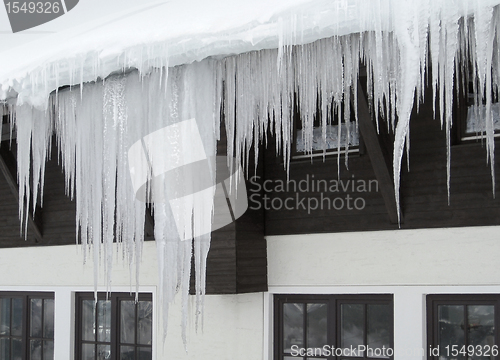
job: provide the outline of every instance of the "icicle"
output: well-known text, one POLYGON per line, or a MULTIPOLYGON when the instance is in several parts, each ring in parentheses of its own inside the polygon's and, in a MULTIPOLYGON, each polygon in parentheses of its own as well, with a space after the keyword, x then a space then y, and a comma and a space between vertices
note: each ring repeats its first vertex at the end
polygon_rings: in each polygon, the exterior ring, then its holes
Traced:
POLYGON ((35 210, 38 204, 39 192, 40 191, 41 206, 43 204, 43 190, 44 184, 45 164, 50 151, 52 131, 52 120, 48 111, 35 109, 29 105, 24 104, 15 108, 16 114, 16 126, 18 149, 17 159, 19 192, 19 216, 21 220, 21 232, 27 240, 28 215, 30 217, 30 207, 32 207, 32 216, 36 217, 35 210))
POLYGON ((495 149, 493 120, 491 111, 492 95, 492 63, 495 26, 493 15, 493 8, 489 6, 485 6, 477 2, 475 4, 474 19, 476 59, 476 64, 479 89, 477 99, 486 99, 486 116, 485 120, 486 126, 486 140, 487 154, 490 164, 492 180, 493 196, 495 196, 495 182, 494 159, 494 147, 495 149))
POLYGON ((415 89, 418 83, 418 72, 420 68, 419 60, 420 56, 418 46, 418 24, 416 21, 414 11, 402 6, 397 8, 396 13, 397 20, 396 27, 396 33, 398 40, 401 53, 401 71, 400 76, 401 84, 399 84, 397 100, 397 106, 399 118, 396 128, 393 160, 395 197, 398 211, 398 220, 400 223, 401 218, 399 189, 400 185, 401 164, 406 137, 409 130, 409 125, 411 113, 413 106, 415 89))

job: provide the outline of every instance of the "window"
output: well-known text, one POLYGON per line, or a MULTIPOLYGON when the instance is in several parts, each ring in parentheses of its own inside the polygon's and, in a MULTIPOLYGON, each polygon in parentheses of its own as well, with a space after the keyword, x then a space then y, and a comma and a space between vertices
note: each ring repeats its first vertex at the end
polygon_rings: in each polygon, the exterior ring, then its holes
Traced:
MULTIPOLYGON (((480 139, 486 136, 486 100, 479 101, 478 106, 474 106, 474 84, 472 80, 467 80, 465 83, 467 91, 458 99, 459 106, 464 109, 458 114, 459 120, 457 124, 460 138, 459 141, 467 141, 480 139)), ((500 137, 500 104, 498 101, 498 96, 493 90, 492 94, 491 115, 493 119, 493 128, 495 137, 500 137)), ((470 71, 467 75, 468 79, 472 79, 473 75, 470 71)))
MULTIPOLYGON (((328 117, 327 124, 323 130, 320 114, 315 116, 313 121, 312 128, 308 131, 312 131, 312 144, 305 143, 308 141, 308 134, 306 129, 304 129, 299 115, 295 114, 294 119, 295 129, 295 133, 292 158, 295 159, 307 158, 326 155, 338 155, 338 150, 340 146, 341 155, 349 146, 349 152, 359 152, 360 139, 358 130, 354 115, 354 111, 349 107, 350 111, 350 121, 349 126, 344 120, 344 114, 343 105, 341 109, 332 106, 331 113, 328 117), (307 152, 310 145, 312 149, 312 153, 307 152), (339 120, 340 122, 340 130, 339 127, 339 120)), ((321 113, 320 109, 317 109, 317 114, 321 113)))
POLYGON ((332 359, 336 357, 359 359, 368 359, 372 358, 383 359, 393 359, 393 300, 392 295, 275 295, 274 302, 274 328, 275 360, 310 359, 332 359))
POLYGON ((484 294, 472 294, 468 295, 427 295, 428 358, 441 360, 454 359, 492 360, 498 357, 499 336, 497 331, 500 312, 500 295, 484 294))
POLYGON ((77 293, 76 320, 76 349, 75 358, 81 360, 106 360, 110 359, 131 360, 152 360, 152 294, 139 294, 139 301, 135 303, 135 294, 115 293, 107 296, 103 293, 99 293, 97 303, 94 299, 94 293, 77 293))
MULTIPOLYGON (((473 105, 469 105, 467 109, 467 119, 462 140, 472 140, 481 138, 482 136, 486 136, 486 105, 479 105, 476 109, 473 105)), ((500 136, 500 103, 493 103, 491 106, 491 112, 493 119, 493 127, 495 135, 493 136, 497 137, 500 136)))
POLYGON ((0 359, 5 360, 54 360, 54 293, 30 293, 8 292, 0 292, 0 359))

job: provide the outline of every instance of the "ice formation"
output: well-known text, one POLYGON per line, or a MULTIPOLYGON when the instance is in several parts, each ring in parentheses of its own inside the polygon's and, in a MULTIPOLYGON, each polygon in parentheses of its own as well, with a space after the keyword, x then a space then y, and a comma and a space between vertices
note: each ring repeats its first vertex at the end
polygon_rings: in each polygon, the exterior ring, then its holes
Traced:
MULTIPOLYGON (((325 144, 332 113, 342 114, 346 126, 339 126, 337 139, 351 138, 349 104, 357 102, 357 90, 361 65, 366 66, 368 96, 377 126, 383 120, 395 134, 393 170, 396 203, 399 210, 400 176, 404 152, 409 150, 409 122, 413 107, 423 100, 425 86, 431 83, 436 114, 446 132, 448 149, 448 189, 450 175, 450 132, 452 124, 452 105, 458 77, 473 81, 476 109, 484 104, 487 159, 491 166, 493 193, 495 189, 494 164, 494 128, 491 105, 500 84, 499 1, 471 0, 377 0, 371 1, 351 0, 296 2, 293 7, 275 10, 276 14, 233 25, 233 32, 217 27, 216 31, 195 42, 191 32, 161 41, 137 44, 137 37, 133 37, 131 47, 116 45, 104 56, 96 51, 70 52, 67 57, 46 58, 43 63, 18 72, 3 82, 4 98, 16 91, 19 95, 16 116, 20 194, 20 216, 25 220, 30 202, 37 202, 37 192, 43 190, 44 164, 54 131, 66 177, 66 191, 77 201, 77 226, 83 244, 92 248, 96 265, 100 258, 108 275, 112 264, 111 246, 114 240, 121 243, 131 266, 139 270, 146 206, 134 199, 126 156, 129 147, 143 137, 166 126, 192 118, 196 120, 207 155, 214 156, 221 122, 225 122, 228 157, 239 159, 247 168, 251 147, 259 156, 257 144, 272 134, 276 137, 276 152, 281 153, 288 170, 293 138, 293 114, 298 105, 302 124, 303 146, 307 153, 313 150, 315 116, 321 116, 322 137, 325 144), (48 102, 43 97, 55 88, 67 84, 76 86, 52 94, 48 102)), ((172 209, 164 203, 153 202, 162 301, 165 317, 170 303, 178 289, 182 289, 183 303, 187 303, 193 244, 181 241, 172 209)), ((204 293, 204 268, 210 240, 209 236, 196 236, 196 226, 212 217, 209 199, 203 204, 192 202, 182 211, 184 232, 193 234, 197 291, 200 300, 204 293)), ((180 136, 174 132, 168 141, 173 151, 189 151, 189 145, 179 143, 180 136)), ((96 47, 111 41, 107 38, 96 47)))

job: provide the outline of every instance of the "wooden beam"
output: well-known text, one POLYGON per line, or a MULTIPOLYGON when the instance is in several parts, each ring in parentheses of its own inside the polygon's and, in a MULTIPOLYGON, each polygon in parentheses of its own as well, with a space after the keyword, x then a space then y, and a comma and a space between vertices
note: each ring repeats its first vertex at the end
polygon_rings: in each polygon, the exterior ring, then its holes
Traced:
MULTIPOLYGON (((12 193, 17 201, 19 201, 19 191, 17 181, 17 163, 12 153, 8 149, 9 145, 8 142, 2 142, 0 149, 0 169, 4 176, 12 193)), ((28 212, 28 228, 33 232, 36 242, 40 244, 43 240, 42 231, 42 210, 38 205, 35 212, 37 216, 36 221, 33 217, 32 205, 31 204, 27 210, 28 212)))
POLYGON ((380 188, 391 223, 398 224, 398 218, 393 181, 383 154, 375 127, 370 114, 366 97, 359 81, 358 82, 357 90, 358 104, 353 105, 358 107, 359 129, 362 137, 380 188))
POLYGON ((146 206, 145 217, 145 231, 146 239, 151 240, 149 239, 153 240, 154 238, 154 219, 151 213, 151 208, 148 206, 146 206))

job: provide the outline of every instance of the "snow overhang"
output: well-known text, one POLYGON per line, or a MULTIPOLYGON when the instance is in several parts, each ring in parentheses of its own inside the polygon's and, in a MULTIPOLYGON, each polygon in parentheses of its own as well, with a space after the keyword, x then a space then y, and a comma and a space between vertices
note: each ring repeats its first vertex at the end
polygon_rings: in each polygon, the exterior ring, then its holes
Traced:
MULTIPOLYGON (((17 47, 4 50, 0 60, 0 100, 17 95, 19 104, 26 102, 39 107, 46 107, 49 93, 62 85, 73 85, 91 81, 128 68, 138 68, 142 73, 153 67, 173 66, 198 61, 211 56, 222 56, 247 52, 254 50, 277 48, 284 45, 301 44, 332 36, 372 30, 392 30, 399 19, 395 8, 401 8, 401 0, 367 1, 363 0, 256 0, 251 2, 228 0, 207 1, 191 0, 183 1, 169 1, 151 2, 123 10, 55 33, 17 47)), ((407 11, 418 11, 429 0, 406 2, 407 11)), ((434 1, 431 8, 435 11, 445 11, 450 4, 448 0, 434 1)), ((463 15, 470 13, 475 1, 462 2, 459 11, 463 15)), ((500 0, 482 0, 481 5, 500 4, 500 0)), ((74 16, 76 21, 81 15, 77 6, 68 16, 74 16)), ((94 2, 97 10, 99 1, 88 0, 94 2)))

